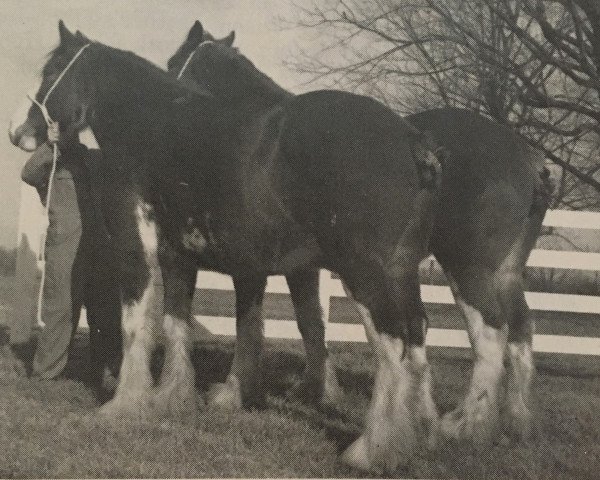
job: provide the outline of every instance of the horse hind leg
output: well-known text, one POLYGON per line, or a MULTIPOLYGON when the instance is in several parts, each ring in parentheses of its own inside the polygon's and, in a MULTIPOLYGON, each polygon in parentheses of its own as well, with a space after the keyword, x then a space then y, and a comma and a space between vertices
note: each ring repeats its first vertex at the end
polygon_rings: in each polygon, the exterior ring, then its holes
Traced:
MULTIPOLYGON (((430 371, 424 352, 424 344, 410 343, 408 323, 403 323, 420 315, 418 306, 419 296, 416 268, 413 276, 408 275, 403 279, 384 276, 379 286, 376 281, 367 291, 356 285, 350 289, 358 303, 358 308, 364 323, 367 336, 376 354, 378 364, 372 397, 366 417, 364 430, 360 437, 347 448, 341 457, 344 462, 361 470, 393 472, 399 465, 406 464, 421 441, 429 442, 431 438, 427 438, 429 427, 435 428, 437 424, 437 412, 431 398, 430 371)), ((371 280, 377 277, 370 275, 371 280)))
POLYGON ((414 414, 421 437, 426 438, 429 449, 433 449, 437 443, 439 431, 439 416, 437 408, 432 395, 432 378, 431 367, 427 359, 426 346, 426 337, 428 322, 424 308, 419 298, 420 306, 417 311, 417 315, 412 319, 409 328, 409 344, 408 355, 411 371, 416 383, 416 392, 417 396, 416 411, 412 413, 414 414))
POLYGON ((299 330, 302 336, 306 357, 306 364, 302 380, 292 388, 290 394, 306 401, 329 405, 334 405, 341 396, 341 389, 337 380, 335 369, 329 357, 325 337, 325 328, 321 306, 319 302, 319 270, 305 270, 286 276, 295 312, 299 330))
POLYGON ((454 410, 444 415, 441 424, 442 433, 449 438, 472 441, 475 445, 485 445, 490 443, 498 431, 499 413, 499 389, 504 369, 503 358, 507 340, 507 326, 504 320, 494 284, 493 274, 486 269, 478 267, 464 270, 458 280, 447 274, 457 303, 465 316, 469 337, 474 353, 474 365, 468 393, 459 406, 454 410))
POLYGON ((501 299, 507 313, 509 326, 507 356, 508 360, 508 368, 506 424, 509 435, 518 439, 525 439, 531 435, 530 389, 535 370, 533 355, 532 343, 534 332, 534 323, 530 316, 529 309, 525 298, 523 273, 530 253, 534 246, 540 231, 547 206, 547 197, 544 192, 536 191, 533 205, 513 249, 513 255, 507 260, 505 270, 499 280, 501 299))
MULTIPOLYGON (((409 368, 416 386, 416 402, 411 413, 420 437, 425 438, 430 449, 436 447, 439 430, 439 414, 432 395, 432 380, 431 367, 427 359, 426 346, 426 338, 428 322, 424 306, 420 298, 420 289, 418 285, 414 290, 416 296, 414 314, 410 321, 408 331, 408 357, 409 368)), ((369 341, 373 344, 378 343, 378 336, 368 310, 358 302, 357 309, 362 320, 369 341)), ((350 291, 344 283, 344 289, 348 297, 352 298, 350 291)))
POLYGON ((525 298, 523 284, 523 278, 520 272, 504 273, 501 282, 501 300, 504 304, 508 315, 508 323, 509 327, 507 352, 508 362, 508 370, 506 404, 506 427, 510 436, 517 439, 527 439, 531 432, 530 390, 533 376, 535 371, 532 346, 534 327, 525 298))
POLYGON ((234 357, 230 371, 224 383, 216 384, 212 386, 208 394, 208 403, 224 409, 238 409, 243 406, 252 407, 262 407, 265 401, 260 372, 263 346, 263 328, 262 307, 267 277, 262 275, 249 275, 249 276, 233 278, 236 295, 236 343, 234 357))
POLYGON ((197 411, 197 396, 195 388, 195 372, 190 358, 191 344, 191 327, 192 315, 191 308, 196 279, 197 269, 195 263, 190 259, 177 258, 174 253, 169 260, 162 263, 164 290, 164 313, 163 328, 166 340, 165 351, 165 358, 157 390, 154 396, 154 403, 157 411, 161 413, 163 417, 186 419, 194 418, 197 411))

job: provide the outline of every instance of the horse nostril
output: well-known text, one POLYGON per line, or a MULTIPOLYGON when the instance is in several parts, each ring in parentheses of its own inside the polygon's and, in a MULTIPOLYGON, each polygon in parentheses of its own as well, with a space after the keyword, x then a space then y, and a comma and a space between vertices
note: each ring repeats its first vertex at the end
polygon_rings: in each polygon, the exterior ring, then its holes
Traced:
POLYGON ((12 121, 9 123, 9 127, 8 132, 10 141, 15 145, 19 144, 18 143, 18 138, 17 131, 13 128, 13 124, 12 121))

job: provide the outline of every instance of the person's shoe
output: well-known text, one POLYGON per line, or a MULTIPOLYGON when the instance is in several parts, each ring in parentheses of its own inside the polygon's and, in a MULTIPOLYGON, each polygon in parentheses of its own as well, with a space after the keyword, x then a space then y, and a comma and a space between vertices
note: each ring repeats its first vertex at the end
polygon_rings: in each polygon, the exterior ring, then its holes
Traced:
POLYGON ((20 355, 18 350, 20 346, 14 345, 5 345, 1 347, 0 354, 2 360, 0 364, 1 368, 4 372, 3 375, 9 377, 23 377, 27 376, 27 364, 24 358, 20 355))

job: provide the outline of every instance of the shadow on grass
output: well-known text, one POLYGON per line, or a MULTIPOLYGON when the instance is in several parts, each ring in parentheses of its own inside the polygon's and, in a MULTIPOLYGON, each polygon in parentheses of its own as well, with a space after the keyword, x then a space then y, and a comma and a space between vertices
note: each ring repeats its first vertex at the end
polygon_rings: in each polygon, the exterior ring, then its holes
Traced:
MULTIPOLYGON (((289 397, 289 391, 301 377, 306 363, 298 353, 283 350, 271 351, 267 348, 263 359, 261 371, 264 391, 267 398, 267 407, 292 416, 292 418, 306 422, 314 428, 324 431, 327 437, 335 443, 339 451, 344 450, 359 434, 360 420, 342 411, 335 406, 321 406, 312 403, 308 404, 289 397)), ((202 395, 208 391, 212 384, 225 382, 234 357, 234 341, 226 341, 203 341, 194 343, 191 358, 195 373, 197 391, 202 395)), ((372 376, 365 372, 354 372, 344 369, 339 369, 337 374, 345 396, 349 395, 370 397, 373 381, 372 376)), ((164 358, 164 349, 158 348, 152 360, 152 372, 154 379, 158 381, 164 358)))

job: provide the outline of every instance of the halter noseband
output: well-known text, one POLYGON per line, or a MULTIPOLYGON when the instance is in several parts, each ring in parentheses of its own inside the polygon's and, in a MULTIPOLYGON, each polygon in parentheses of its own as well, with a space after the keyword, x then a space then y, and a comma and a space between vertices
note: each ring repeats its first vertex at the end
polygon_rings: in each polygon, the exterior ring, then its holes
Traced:
POLYGON ((214 41, 212 40, 206 40, 202 42, 201 42, 195 50, 193 50, 187 58, 179 73, 177 77, 177 80, 181 79, 182 76, 188 65, 196 52, 203 46, 207 44, 214 43, 214 41))
POLYGON ((79 49, 78 51, 71 60, 66 66, 51 86, 41 103, 34 98, 29 95, 27 95, 30 101, 39 107, 44 118, 47 124, 50 125, 53 123, 46 106, 46 104, 51 94, 57 86, 67 72, 83 52, 87 48, 92 44, 90 42, 79 49))

